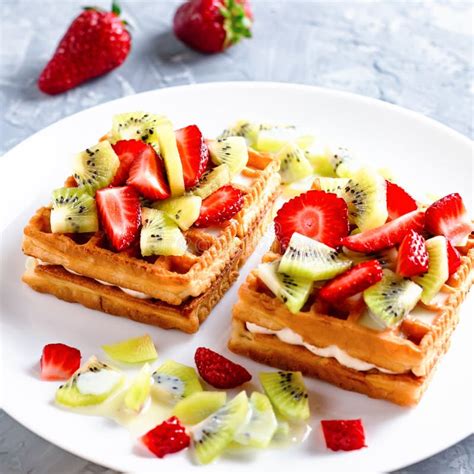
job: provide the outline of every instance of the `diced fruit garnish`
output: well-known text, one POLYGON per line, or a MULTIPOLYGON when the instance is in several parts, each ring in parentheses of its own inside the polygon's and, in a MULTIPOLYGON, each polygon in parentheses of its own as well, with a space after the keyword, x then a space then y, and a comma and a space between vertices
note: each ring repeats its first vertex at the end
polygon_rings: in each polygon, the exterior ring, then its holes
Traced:
POLYGON ((98 230, 98 221, 96 205, 94 198, 89 195, 84 188, 59 188, 54 191, 52 195, 52 208, 50 218, 51 231, 54 233, 77 233, 94 232, 98 230))
POLYGON ((381 265, 378 260, 372 260, 360 263, 327 283, 321 289, 318 294, 324 300, 334 303, 344 300, 352 296, 365 290, 381 280, 383 275, 383 270, 381 265))
POLYGON ((329 148, 319 142, 315 142, 303 151, 307 160, 311 163, 314 172, 320 176, 327 177, 334 177, 335 175, 331 161, 331 152, 329 148))
POLYGON ((107 186, 111 183, 116 172, 119 167, 120 162, 110 143, 106 139, 80 153, 75 158, 73 168, 73 175, 79 187, 83 188, 92 195, 96 190, 107 186))
POLYGON ((311 165, 304 155, 304 152, 299 147, 294 144, 286 144, 277 155, 277 158, 280 162, 280 173, 283 183, 290 183, 306 177, 312 174, 313 170, 311 165))
POLYGON ((387 180, 386 183, 388 217, 392 220, 397 218, 410 212, 417 210, 418 207, 416 201, 400 186, 387 180))
POLYGON ((324 191, 328 193, 333 193, 342 198, 344 197, 345 188, 350 179, 346 178, 338 178, 324 177, 316 178, 313 184, 313 189, 318 189, 324 191))
POLYGON ((232 136, 240 136, 245 138, 249 146, 253 146, 256 142, 257 137, 259 129, 259 125, 245 120, 239 120, 232 126, 224 130, 218 137, 218 139, 225 138, 232 136))
POLYGON ((197 392, 201 392, 202 388, 197 374, 194 368, 181 364, 171 360, 168 360, 159 367, 153 374, 154 388, 158 389, 158 391, 172 397, 173 400, 183 399, 197 392))
POLYGON ((197 186, 191 189, 190 192, 191 194, 196 195, 204 199, 209 196, 220 188, 226 185, 230 182, 231 178, 229 167, 225 165, 220 165, 208 171, 203 174, 200 181, 197 186))
POLYGON ((456 272, 459 267, 461 264, 461 256, 458 250, 454 247, 453 246, 448 239, 446 239, 447 245, 448 264, 449 268, 449 275, 451 275, 456 272))
POLYGON ((159 201, 153 204, 153 208, 163 211, 177 223, 181 230, 185 231, 191 227, 198 218, 201 210, 202 199, 198 196, 190 195, 186 195, 159 201))
POLYGON ((206 144, 199 129, 196 125, 191 125, 175 131, 176 140, 179 154, 183 170, 185 188, 187 189, 196 185, 206 169, 209 158, 209 152, 206 144))
POLYGON ((275 233, 284 251, 285 250, 294 232, 297 232, 332 247, 336 247, 340 245, 342 238, 348 235, 349 229, 347 210, 347 206, 344 200, 333 194, 323 192, 325 191, 312 190, 292 199, 283 205, 276 215, 275 222, 275 233))
POLYGON ((290 125, 274 125, 260 124, 255 145, 254 147, 259 151, 268 152, 277 152, 287 144, 289 143, 293 143, 297 137, 300 134, 294 126, 290 125))
POLYGON ((142 153, 147 152, 148 146, 144 142, 137 140, 121 140, 112 145, 112 146, 120 161, 119 167, 111 183, 112 186, 120 186, 125 184, 128 178, 131 165, 142 153))
POLYGON ((143 226, 141 230, 140 243, 141 254, 144 256, 157 255, 168 255, 181 256, 186 252, 187 246, 186 239, 175 222, 164 211, 148 208, 142 208, 142 220, 143 226))
POLYGON ((134 241, 138 234, 141 218, 141 211, 139 197, 136 191, 130 186, 106 188, 97 191, 96 195, 97 205, 102 226, 112 246, 115 250, 120 251, 127 249, 134 241))
POLYGON ((204 380, 215 388, 224 389, 234 388, 241 385, 246 382, 250 381, 252 377, 248 371, 243 367, 233 362, 221 355, 207 348, 199 347, 195 353, 195 360, 196 366, 200 375, 204 380))
POLYGON ((186 448, 190 445, 190 438, 186 431, 186 428, 181 424, 179 419, 173 416, 145 434, 141 438, 141 440, 146 447, 154 454, 161 459, 166 455, 178 452, 186 448))
POLYGON ((217 165, 225 164, 230 168, 231 175, 235 175, 241 172, 245 167, 249 159, 246 140, 243 137, 231 136, 229 137, 216 140, 211 140, 207 142, 212 161, 217 165))
POLYGON ((461 246, 465 244, 470 233, 474 231, 461 197, 457 192, 446 196, 433 203, 426 211, 426 227, 427 231, 434 235, 444 235, 455 246, 461 246))
POLYGON ((279 372, 265 372, 259 374, 259 379, 266 394, 270 400, 276 412, 285 418, 291 421, 303 421, 309 418, 310 414, 308 399, 308 395, 301 372, 277 371, 279 372))
POLYGON ((342 239, 342 245, 352 250, 363 253, 371 253, 394 246, 400 243, 407 234, 412 230, 419 233, 423 231, 425 219, 424 211, 418 210, 404 215, 381 226, 358 234, 349 236, 342 239))
POLYGON ((432 300, 440 290, 449 277, 449 269, 448 256, 447 239, 441 235, 427 240, 426 243, 426 248, 429 256, 428 271, 422 275, 413 278, 414 281, 424 289, 421 297, 422 302, 426 304, 430 304, 432 300))
POLYGON ((343 251, 344 255, 351 260, 355 264, 371 260, 378 260, 382 268, 387 268, 391 270, 395 271, 398 258, 398 250, 394 247, 382 250, 377 252, 366 254, 355 252, 343 246, 343 251))
POLYGON ((354 156, 351 151, 346 148, 338 147, 335 151, 330 157, 330 161, 332 165, 335 175, 342 178, 350 178, 360 169, 360 165, 354 156))
POLYGON ((178 417, 184 425, 194 425, 202 421, 223 406, 226 402, 226 392, 217 392, 203 391, 201 392, 197 392, 178 402, 173 409, 173 415, 178 417))
POLYGON ((206 227, 224 222, 230 219, 242 209, 244 201, 242 191, 230 185, 227 185, 220 188, 212 194, 202 201, 199 217, 194 224, 197 227, 206 227))
POLYGON ((80 351, 77 349, 67 345, 59 343, 55 343, 51 344, 47 344, 43 349, 40 361, 41 375, 42 380, 66 380, 80 367, 81 355, 80 351))
POLYGON ((294 231, 287 248, 282 258, 278 269, 279 273, 286 274, 295 277, 309 279, 313 281, 327 280, 347 270, 351 265, 351 261, 342 256, 333 248, 294 231))
POLYGON ((257 267, 257 274, 259 278, 270 290, 278 298, 285 304, 292 313, 297 313, 305 304, 313 288, 313 281, 310 279, 299 278, 284 274, 278 273, 279 261, 273 261, 275 262, 263 263, 257 267))
POLYGON ((111 358, 118 361, 128 363, 142 363, 154 360, 158 357, 155 346, 151 337, 147 334, 143 335, 143 336, 132 338, 109 345, 103 345, 102 348, 107 355, 111 358))
POLYGON ((322 420, 321 423, 326 443, 327 448, 336 451, 342 450, 347 451, 357 450, 366 447, 364 430, 361 419, 357 419, 355 420, 322 420))
POLYGON ((60 386, 56 392, 55 401, 63 406, 76 407, 100 404, 110 396, 123 384, 124 378, 123 374, 106 364, 97 360, 93 355, 83 367, 79 368, 65 384, 60 386))
POLYGON ((418 275, 427 271, 428 269, 428 253, 426 249, 425 240, 422 236, 415 231, 411 230, 404 238, 399 248, 398 254, 397 273, 402 276, 407 277, 418 275))
POLYGON ((129 386, 124 398, 124 405, 129 409, 138 413, 141 411, 149 396, 152 383, 151 372, 149 364, 145 364, 129 386))
POLYGON ((246 420, 248 412, 248 399, 244 390, 214 413, 197 425, 194 426, 191 431, 196 457, 199 463, 204 464, 208 464, 220 455, 232 441, 238 429, 246 420))
POLYGON ((397 275, 390 270, 384 269, 382 280, 365 290, 363 294, 364 300, 375 319, 385 327, 392 327, 397 326, 416 305, 420 299, 422 292, 422 288, 413 282, 397 275))

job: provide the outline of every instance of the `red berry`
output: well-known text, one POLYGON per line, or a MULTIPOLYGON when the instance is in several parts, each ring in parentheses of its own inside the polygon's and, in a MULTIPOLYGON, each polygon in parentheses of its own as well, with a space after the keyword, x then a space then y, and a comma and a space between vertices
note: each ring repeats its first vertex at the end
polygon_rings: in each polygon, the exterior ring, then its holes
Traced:
POLYGON ((399 248, 397 260, 397 273, 404 277, 411 277, 428 271, 429 256, 426 247, 424 238, 412 229, 404 238, 399 248))
POLYGON ((336 451, 342 450, 347 451, 357 450, 366 447, 364 430, 361 419, 354 420, 322 420, 321 423, 326 443, 327 448, 336 451))
POLYGON ((399 217, 415 210, 418 208, 416 201, 401 187, 398 185, 389 181, 386 181, 387 187, 387 205, 388 215, 391 220, 395 219, 399 217))
POLYGON ((233 362, 219 354, 209 349, 200 346, 196 351, 195 356, 195 362, 199 373, 204 380, 215 388, 226 389, 234 388, 242 384, 251 380, 252 376, 245 368, 233 362))
POLYGON ((112 181, 111 186, 120 186, 125 184, 128 178, 130 168, 135 159, 145 150, 143 145, 145 145, 142 141, 136 140, 121 140, 112 145, 112 146, 120 161, 120 165, 112 181))
POLYGON ((190 445, 190 438, 186 431, 185 427, 180 423, 179 419, 173 416, 145 434, 141 438, 141 440, 150 451, 154 453, 157 457, 162 458, 166 455, 181 451, 190 445))
POLYGON ((80 351, 77 349, 61 343, 54 343, 44 346, 40 361, 41 373, 41 378, 44 380, 66 380, 80 367, 81 355, 80 351))
POLYGON ((446 239, 447 243, 448 264, 449 268, 449 274, 451 275, 457 271, 457 270, 461 264, 461 256, 458 250, 452 245, 448 239, 446 239))

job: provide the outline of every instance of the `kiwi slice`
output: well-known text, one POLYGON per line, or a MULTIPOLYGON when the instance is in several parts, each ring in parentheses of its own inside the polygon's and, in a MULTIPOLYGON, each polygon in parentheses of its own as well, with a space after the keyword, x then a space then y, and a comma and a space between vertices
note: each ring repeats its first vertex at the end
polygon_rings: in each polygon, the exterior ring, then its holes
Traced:
POLYGON ((190 228, 198 218, 201 210, 202 198, 198 196, 186 195, 159 201, 152 204, 153 208, 163 211, 184 231, 190 228))
POLYGON ((180 421, 186 425, 194 425, 200 422, 222 407, 226 402, 226 392, 220 392, 201 391, 192 394, 186 398, 178 402, 173 409, 173 415, 179 418, 180 421))
POLYGON ((271 402, 267 396, 258 392, 253 392, 249 400, 251 413, 247 422, 239 428, 234 438, 237 443, 257 448, 266 448, 272 439, 277 429, 278 424, 271 402))
POLYGON ((307 148, 314 140, 313 136, 303 133, 294 126, 292 125, 274 125, 260 124, 255 147, 258 151, 267 152, 278 152, 286 145, 292 143, 302 148, 307 148))
POLYGON ((362 168, 354 174, 345 187, 343 197, 348 205, 349 217, 350 222, 354 223, 362 231, 367 230, 381 226, 385 223, 388 217, 386 198, 386 182, 384 178, 374 170, 370 168, 362 168))
POLYGON ((224 130, 218 137, 218 139, 222 139, 235 136, 243 137, 246 141, 249 146, 253 146, 256 142, 259 130, 259 125, 245 120, 239 120, 232 126, 224 130))
POLYGON ((202 388, 197 374, 194 368, 181 364, 171 360, 168 360, 159 367, 153 374, 154 387, 159 393, 163 394, 163 393, 175 400, 178 399, 183 399, 197 392, 201 392, 202 388))
POLYGON ((346 178, 338 178, 324 177, 320 177, 315 179, 313 186, 314 189, 318 189, 326 192, 335 194, 339 197, 343 198, 345 188, 350 179, 346 178))
POLYGON ((52 198, 52 207, 50 217, 50 224, 52 233, 75 233, 96 232, 98 229, 98 221, 96 204, 95 199, 88 194, 83 188, 60 188, 53 191, 52 198))
POLYGON ((140 239, 140 247, 142 256, 159 255, 168 255, 181 256, 186 252, 187 246, 186 239, 173 219, 170 218, 164 211, 148 208, 142 208, 142 222, 143 226, 141 230, 140 239))
POLYGON ((220 455, 232 441, 239 427, 245 423, 248 413, 248 399, 245 391, 242 391, 230 401, 214 413, 197 425, 192 428, 191 433, 196 457, 200 464, 208 464, 220 455))
POLYGON ((111 182, 121 162, 109 142, 106 139, 76 155, 73 166, 73 175, 79 187, 81 187, 92 195, 95 194, 95 190, 108 186, 111 182))
POLYGON ((230 136, 226 138, 209 141, 207 143, 209 149, 211 160, 217 165, 226 164, 229 168, 231 175, 235 175, 241 172, 247 164, 248 160, 248 154, 247 143, 243 137, 230 136))
POLYGON ((158 357, 153 341, 149 334, 142 335, 144 336, 132 338, 109 345, 103 345, 102 348, 109 357, 117 361, 127 363, 141 363, 154 360, 158 357))
POLYGON ((420 298, 422 293, 422 288, 410 280, 399 276, 390 270, 386 269, 383 272, 383 278, 377 283, 364 291, 363 296, 365 302, 370 310, 370 314, 386 327, 396 327, 416 305, 420 298))
POLYGON ((277 261, 260 264, 257 268, 257 274, 260 279, 273 293, 277 297, 284 303, 292 313, 297 313, 303 306, 306 302, 312 290, 313 286, 312 280, 303 278, 295 277, 283 273, 279 273, 278 268, 281 262, 277 261))
POLYGON ((228 166, 223 164, 216 167, 206 172, 201 176, 199 184, 190 190, 190 194, 199 196, 203 199, 207 198, 210 195, 223 186, 229 183, 231 179, 231 175, 230 170, 228 166))
POLYGON ((304 155, 303 151, 296 145, 290 143, 283 147, 277 155, 277 157, 280 163, 280 173, 283 183, 290 183, 306 177, 312 174, 313 170, 311 165, 304 155))
POLYGON ((350 151, 346 148, 338 147, 335 151, 330 157, 330 161, 332 165, 334 173, 337 177, 344 178, 350 178, 354 176, 354 175, 360 167, 360 165, 356 159, 350 151))
POLYGON ((325 177, 336 177, 334 170, 331 159, 331 152, 329 148, 323 144, 317 141, 304 150, 304 154, 307 160, 309 161, 313 168, 313 171, 320 176, 325 177))
POLYGON ((92 356, 83 367, 79 368, 66 383, 60 386, 56 392, 55 399, 57 403, 65 406, 72 407, 95 405, 102 403, 118 389, 122 384, 124 380, 124 376, 119 371, 104 363, 99 361, 96 357, 92 356))
POLYGON ((280 262, 278 270, 281 273, 287 274, 293 277, 308 279, 312 281, 318 281, 330 279, 350 268, 352 263, 333 248, 311 238, 295 232, 292 236, 285 252, 280 262))
POLYGON ((447 248, 447 242, 445 236, 436 236, 426 241, 426 248, 429 256, 428 271, 422 275, 413 277, 414 281, 424 289, 421 297, 421 301, 426 304, 430 304, 432 300, 440 290, 449 277, 449 272, 447 248))
POLYGON ((301 372, 279 371, 277 372, 268 372, 260 373, 259 378, 263 388, 277 413, 291 421, 303 421, 309 418, 310 414, 308 399, 308 395, 301 372))
POLYGON ((145 364, 129 386, 125 394, 124 401, 124 406, 135 412, 139 413, 142 409, 149 397, 152 381, 151 372, 149 364, 145 364))
POLYGON ((376 252, 369 254, 365 254, 353 251, 343 246, 343 251, 344 255, 348 258, 355 264, 376 259, 381 264, 382 268, 387 268, 391 270, 395 270, 397 262, 398 252, 396 248, 394 247, 376 252))

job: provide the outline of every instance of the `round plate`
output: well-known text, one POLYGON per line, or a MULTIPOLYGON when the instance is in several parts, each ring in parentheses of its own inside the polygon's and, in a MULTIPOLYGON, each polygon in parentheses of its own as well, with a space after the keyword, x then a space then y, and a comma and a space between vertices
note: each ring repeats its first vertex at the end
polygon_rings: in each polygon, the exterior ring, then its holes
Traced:
MULTIPOLYGON (((459 134, 432 120, 389 104, 350 94, 305 86, 271 83, 212 83, 164 89, 127 97, 73 115, 39 132, 10 151, 1 161, 2 224, 3 234, 1 246, 3 283, 0 287, 3 351, 3 407, 13 417, 38 435, 79 456, 120 471, 148 472, 160 469, 193 468, 189 456, 183 453, 160 460, 140 449, 126 430, 103 418, 79 415, 58 409, 52 402, 57 383, 40 381, 38 361, 44 344, 59 341, 81 349, 84 359, 93 354, 102 355, 100 345, 148 332, 152 335, 162 360, 169 358, 192 365, 195 347, 208 346, 243 364, 254 374, 266 367, 229 353, 226 344, 230 331, 231 309, 236 300, 238 288, 249 271, 256 266, 268 245, 268 239, 263 239, 258 249, 243 268, 239 279, 218 305, 197 334, 189 335, 148 326, 111 316, 34 292, 20 281, 25 259, 21 251, 22 229, 35 210, 48 201, 51 190, 60 186, 70 173, 72 154, 92 144, 110 128, 112 114, 126 111, 145 110, 167 114, 178 128, 195 122, 211 138, 236 119, 245 118, 258 121, 295 124, 317 132, 324 139, 353 148, 364 161, 392 168, 403 185, 418 198, 429 192, 441 195, 456 191, 462 194, 470 208, 472 169, 471 142, 459 134)), ((283 449, 270 449, 242 456, 224 456, 205 471, 219 470, 302 470, 317 467, 319 471, 337 470, 390 471, 421 460, 454 444, 472 432, 472 297, 461 308, 461 323, 453 335, 451 348, 440 364, 425 396, 416 408, 409 409, 342 390, 317 380, 307 380, 312 406, 311 432, 303 443, 283 449), (355 452, 337 453, 326 450, 319 425, 319 419, 362 418, 366 430, 368 447, 355 452)))

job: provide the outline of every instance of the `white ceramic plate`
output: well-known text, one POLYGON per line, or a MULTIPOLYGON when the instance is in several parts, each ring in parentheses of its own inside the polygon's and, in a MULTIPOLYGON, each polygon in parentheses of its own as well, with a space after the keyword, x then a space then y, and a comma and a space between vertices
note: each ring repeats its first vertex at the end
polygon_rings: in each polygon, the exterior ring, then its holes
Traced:
MULTIPOLYGON (((21 252, 22 228, 36 208, 47 202, 52 189, 59 186, 70 172, 72 155, 92 143, 108 129, 113 113, 142 109, 168 114, 177 127, 197 123, 207 136, 213 136, 239 117, 261 121, 291 123, 315 130, 330 141, 354 148, 364 160, 394 169, 407 189, 421 197, 426 191, 441 194, 457 191, 463 195, 470 209, 472 169, 471 142, 459 134, 425 117, 382 102, 345 93, 304 86, 269 83, 213 83, 158 90, 124 98, 79 113, 42 130, 9 152, 1 161, 2 236, 1 255, 2 282, 0 286, 3 353, 3 407, 13 417, 40 436, 79 456, 117 470, 141 472, 193 468, 187 455, 179 454, 160 460, 139 449, 126 430, 102 418, 82 416, 57 409, 51 401, 57 384, 39 381, 38 361, 43 345, 53 342, 63 342, 79 348, 85 357, 101 352, 100 345, 149 332, 157 345, 161 359, 170 358, 192 365, 194 349, 202 344, 230 356, 226 348, 232 307, 239 286, 250 269, 256 265, 269 242, 264 240, 243 269, 240 278, 215 309, 198 334, 188 335, 143 325, 97 312, 36 293, 20 281, 25 259, 21 252)), ((243 457, 223 457, 205 472, 255 470, 260 472, 282 470, 304 471, 391 470, 422 460, 461 440, 472 432, 473 409, 472 376, 472 296, 461 308, 461 322, 452 339, 452 347, 441 363, 430 387, 418 407, 408 409, 341 390, 320 381, 308 380, 312 405, 312 432, 303 444, 280 450, 269 450, 243 457), (363 418, 369 448, 349 453, 333 453, 325 449, 319 426, 319 419, 363 418)), ((232 354, 233 359, 243 364, 255 374, 265 367, 232 354)))

